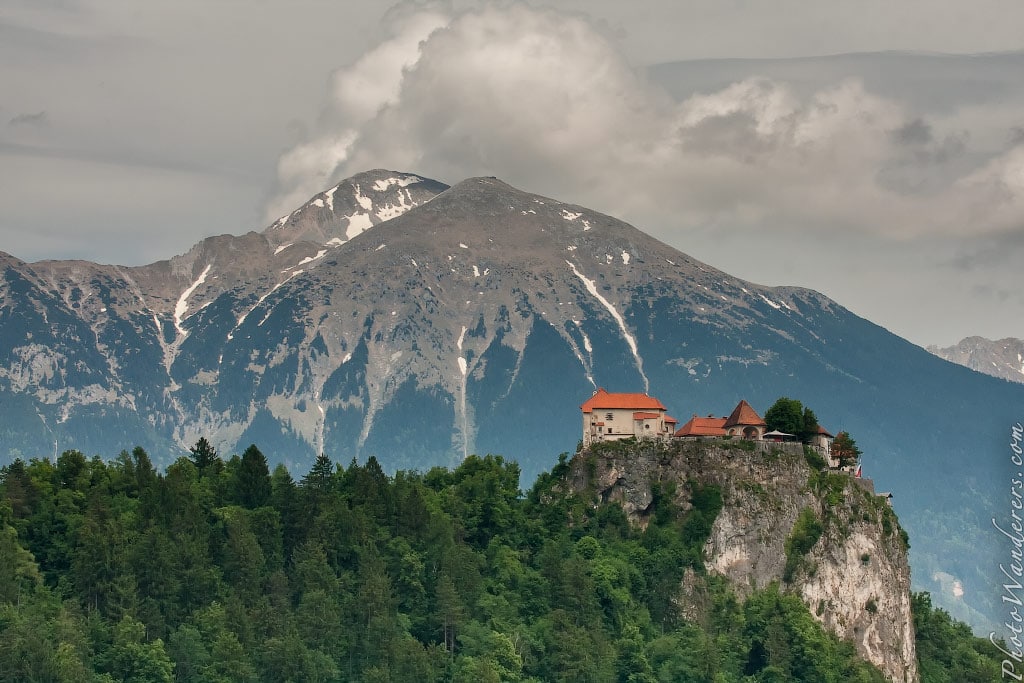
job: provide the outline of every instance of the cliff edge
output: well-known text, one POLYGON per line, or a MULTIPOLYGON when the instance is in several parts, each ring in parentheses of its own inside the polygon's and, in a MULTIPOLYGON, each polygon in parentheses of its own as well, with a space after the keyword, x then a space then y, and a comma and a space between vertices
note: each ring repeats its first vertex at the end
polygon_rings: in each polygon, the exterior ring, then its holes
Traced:
MULTIPOLYGON (((632 522, 645 527, 654 507, 655 489, 670 493, 680 509, 689 509, 692 489, 713 484, 721 489, 723 503, 703 552, 707 572, 727 577, 739 597, 777 581, 783 591, 799 595, 812 614, 832 633, 855 644, 858 653, 896 683, 916 683, 918 678, 911 604, 907 538, 885 498, 874 493, 870 482, 826 470, 798 444, 719 440, 664 443, 652 441, 603 443, 580 452, 571 460, 570 485, 577 493, 593 495, 597 502, 619 502, 632 522)), ((701 577, 688 573, 681 592, 682 611, 695 616, 700 612, 701 577)))

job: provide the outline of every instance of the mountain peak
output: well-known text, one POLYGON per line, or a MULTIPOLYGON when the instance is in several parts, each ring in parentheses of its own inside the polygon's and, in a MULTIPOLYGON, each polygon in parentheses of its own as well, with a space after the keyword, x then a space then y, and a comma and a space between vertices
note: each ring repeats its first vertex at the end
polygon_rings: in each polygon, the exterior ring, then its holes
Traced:
POLYGON ((474 241, 500 246, 510 255, 519 255, 531 261, 552 257, 560 263, 563 256, 588 243, 601 251, 600 258, 604 259, 606 248, 613 248, 616 260, 624 249, 630 249, 631 240, 657 242, 627 224, 591 210, 518 189, 495 177, 473 177, 461 181, 435 197, 432 201, 393 221, 388 227, 388 233, 419 241, 429 240, 432 246, 446 249, 465 244, 472 246, 474 241), (599 235, 605 237, 627 238, 621 245, 593 244, 599 235))
POLYGON ((378 169, 372 169, 355 175, 312 197, 303 205, 279 219, 263 231, 272 246, 277 247, 303 241, 309 241, 330 246, 340 245, 373 226, 396 217, 425 202, 447 189, 447 185, 415 174, 378 169))

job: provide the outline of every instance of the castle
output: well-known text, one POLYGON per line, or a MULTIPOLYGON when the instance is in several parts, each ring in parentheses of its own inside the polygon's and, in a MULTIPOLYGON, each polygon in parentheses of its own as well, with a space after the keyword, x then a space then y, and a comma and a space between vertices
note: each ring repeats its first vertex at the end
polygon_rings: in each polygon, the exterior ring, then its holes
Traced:
MULTIPOLYGON (((667 414, 667 409, 661 401, 644 393, 613 393, 599 387, 590 398, 581 405, 583 428, 582 445, 586 447, 596 442, 613 441, 630 438, 681 439, 736 438, 751 440, 796 441, 796 436, 776 431, 767 431, 767 424, 746 400, 741 400, 728 417, 700 417, 695 415, 680 428, 676 429, 677 420, 667 414)), ((831 446, 834 436, 821 426, 808 443, 826 458, 830 467, 839 467, 831 452, 831 446)))

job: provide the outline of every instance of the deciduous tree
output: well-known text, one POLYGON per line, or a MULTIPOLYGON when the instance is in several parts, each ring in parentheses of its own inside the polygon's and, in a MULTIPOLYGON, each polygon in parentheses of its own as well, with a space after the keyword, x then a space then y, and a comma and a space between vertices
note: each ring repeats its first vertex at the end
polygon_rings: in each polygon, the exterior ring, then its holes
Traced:
POLYGON ((849 467, 855 465, 859 458, 862 452, 857 446, 855 440, 851 438, 847 432, 841 431, 836 436, 832 444, 832 456, 838 460, 840 467, 849 467))

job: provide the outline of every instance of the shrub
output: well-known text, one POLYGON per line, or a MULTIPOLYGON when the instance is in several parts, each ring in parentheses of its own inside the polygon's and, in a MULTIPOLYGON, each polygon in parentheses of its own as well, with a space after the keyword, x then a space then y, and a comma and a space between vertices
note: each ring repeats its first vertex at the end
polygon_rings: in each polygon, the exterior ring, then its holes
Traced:
POLYGON ((821 522, 810 508, 804 508, 800 513, 785 544, 786 561, 783 576, 783 580, 787 583, 791 581, 795 573, 802 563, 803 558, 814 546, 820 538, 824 530, 821 522))
POLYGON ((817 450, 809 446, 804 446, 804 456, 806 461, 811 468, 817 470, 822 470, 826 468, 827 464, 823 457, 819 454, 817 450))

